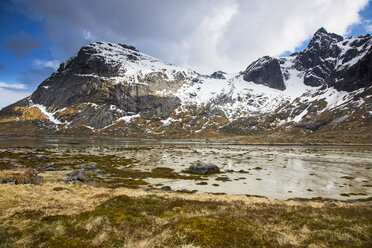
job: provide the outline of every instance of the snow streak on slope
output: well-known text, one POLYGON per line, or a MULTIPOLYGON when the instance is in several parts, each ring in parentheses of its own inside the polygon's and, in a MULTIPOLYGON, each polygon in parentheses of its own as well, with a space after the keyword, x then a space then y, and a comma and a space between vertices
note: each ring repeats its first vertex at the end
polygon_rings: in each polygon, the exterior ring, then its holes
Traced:
MULTIPOLYGON (((103 42, 96 42, 87 46, 89 52, 93 51, 90 59, 100 59, 111 68, 119 68, 118 73, 109 77, 101 76, 97 73, 75 74, 82 77, 93 77, 119 84, 143 84, 150 85, 152 81, 147 80, 149 75, 160 73, 163 81, 172 82, 182 82, 176 87, 160 87, 148 94, 161 97, 169 96, 179 98, 182 106, 176 111, 187 111, 187 107, 193 105, 206 107, 210 110, 217 109, 222 111, 230 121, 243 117, 257 117, 275 112, 281 106, 285 105, 293 109, 301 105, 320 100, 324 100, 327 106, 322 111, 340 106, 350 99, 349 93, 336 91, 332 88, 313 87, 304 85, 305 69, 296 66, 297 55, 276 58, 279 62, 286 90, 278 90, 263 85, 245 81, 243 72, 227 74, 223 74, 224 79, 200 74, 192 70, 165 62, 140 52, 134 48, 125 45, 103 42)), ((331 63, 338 70, 351 66, 367 54, 372 44, 372 39, 368 36, 343 39, 339 43, 337 39, 332 40, 332 46, 337 46, 340 51, 338 57, 318 58, 323 62, 331 63)), ((122 116, 114 120, 114 123, 120 120, 131 121, 135 118, 134 113, 127 113, 115 106, 111 111, 119 111, 126 116, 122 116)), ((291 115, 287 120, 280 120, 282 124, 288 121, 299 121, 306 116, 309 106, 295 116, 291 115)), ((161 121, 165 126, 181 120, 168 117, 161 121)), ((314 44, 320 47, 323 42, 315 40, 314 44)), ((328 34, 319 33, 318 36, 325 36, 328 34)), ((312 73, 312 77, 317 77, 316 73, 312 73)), ((318 70, 324 70, 320 66, 318 70)))
POLYGON ((120 74, 115 77, 102 77, 92 74, 80 74, 80 76, 87 76, 98 77, 107 80, 115 80, 116 83, 120 83, 124 82, 129 83, 141 84, 138 79, 143 78, 147 74, 155 72, 161 72, 170 80, 175 80, 175 76, 182 74, 183 76, 191 78, 197 76, 196 72, 189 69, 174 65, 160 60, 140 52, 136 50, 123 47, 123 45, 106 42, 97 42, 89 45, 97 51, 93 56, 104 58, 106 64, 113 66, 120 66, 120 74))
POLYGON ((372 45, 372 39, 371 39, 367 36, 359 36, 357 37, 351 37, 347 38, 340 42, 336 44, 341 50, 338 61, 337 60, 336 69, 339 71, 346 68, 353 66, 355 64, 361 59, 369 52, 372 45), (367 40, 363 46, 359 45, 359 44, 363 42, 363 40, 367 40), (351 54, 357 54, 357 56, 351 56, 351 54))

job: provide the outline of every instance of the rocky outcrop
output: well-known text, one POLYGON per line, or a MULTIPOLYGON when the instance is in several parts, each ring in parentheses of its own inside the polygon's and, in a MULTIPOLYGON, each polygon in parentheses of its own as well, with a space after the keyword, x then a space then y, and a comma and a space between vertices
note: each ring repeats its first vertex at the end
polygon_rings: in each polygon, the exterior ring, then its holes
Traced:
POLYGON ((356 64, 349 69, 344 71, 341 71, 338 75, 340 79, 337 83, 334 84, 334 88, 350 92, 354 91, 358 89, 371 86, 372 78, 372 48, 368 51, 368 55, 363 58, 356 64))
POLYGON ((335 61, 340 54, 341 50, 337 43, 343 40, 343 37, 332 33, 328 33, 324 28, 320 28, 314 35, 312 39, 304 51, 300 52, 297 56, 295 64, 296 69, 300 70, 305 72, 304 81, 303 81, 305 85, 314 86, 319 86, 327 83, 329 84, 335 81, 335 68, 336 66, 335 61))
POLYGON ((366 76, 368 65, 364 62, 357 63, 358 59, 367 60, 366 55, 372 44, 372 37, 368 35, 344 39, 342 36, 332 33, 327 32, 324 28, 320 28, 314 35, 312 39, 306 48, 296 55, 294 68, 305 73, 303 81, 305 85, 314 86, 314 87, 323 85, 332 86, 340 90, 352 91, 364 87, 370 76, 366 76))
POLYGON ((194 163, 188 168, 188 172, 191 173, 204 175, 209 174, 219 173, 220 171, 219 167, 213 164, 209 163, 196 162, 198 163, 194 163))
POLYGON ((294 126, 306 129, 313 131, 319 130, 318 129, 322 126, 326 124, 327 123, 323 120, 313 119, 306 119, 294 126))
POLYGON ((217 79, 226 79, 224 75, 226 74, 225 72, 221 71, 217 71, 213 73, 209 76, 212 78, 217 79))
POLYGON ((276 89, 283 90, 285 89, 285 85, 283 80, 283 76, 281 71, 279 62, 277 59, 267 56, 265 56, 254 62, 250 65, 247 68, 243 73, 243 79, 246 81, 251 81, 257 84, 262 84, 269 87, 276 89))
MULTIPOLYGON (((61 64, 60 68, 39 86, 30 99, 32 103, 44 106, 51 112, 76 105, 90 103, 85 109, 80 109, 75 118, 69 119, 70 127, 85 125, 100 129, 111 124, 116 120, 124 116, 139 114, 148 117, 157 116, 161 118, 167 118, 180 104, 180 99, 176 97, 158 95, 156 92, 168 89, 174 90, 182 86, 183 81, 176 77, 169 79, 168 75, 161 71, 148 73, 143 75, 126 76, 128 70, 142 60, 149 59, 142 55, 133 47, 121 44, 115 44, 98 42, 81 48, 76 56, 61 64), (102 56, 107 52, 115 52, 110 56, 102 56)), ((56 112, 56 118, 62 118, 63 112, 56 112)))

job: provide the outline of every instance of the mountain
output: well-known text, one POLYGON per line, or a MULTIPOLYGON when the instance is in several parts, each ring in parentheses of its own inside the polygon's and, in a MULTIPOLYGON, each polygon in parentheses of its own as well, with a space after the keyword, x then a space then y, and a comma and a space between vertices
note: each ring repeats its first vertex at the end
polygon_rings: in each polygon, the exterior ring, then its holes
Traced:
POLYGON ((372 143, 372 36, 368 34, 362 36, 345 38, 321 28, 314 35, 307 47, 299 53, 294 53, 287 57, 275 57, 265 56, 255 61, 239 73, 228 73, 217 71, 210 75, 204 75, 192 70, 164 62, 140 52, 133 46, 103 42, 96 42, 81 48, 77 54, 60 65, 59 69, 43 82, 31 96, 0 110, 0 135, 49 135, 108 136, 138 138, 148 138, 227 139, 246 142, 308 142, 312 143, 337 142, 372 143))

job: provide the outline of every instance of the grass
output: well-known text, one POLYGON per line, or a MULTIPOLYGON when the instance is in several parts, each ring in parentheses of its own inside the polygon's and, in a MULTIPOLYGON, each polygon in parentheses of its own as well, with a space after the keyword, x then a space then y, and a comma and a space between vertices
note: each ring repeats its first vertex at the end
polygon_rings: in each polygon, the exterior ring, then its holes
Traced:
MULTIPOLYGON (((131 189, 143 185, 146 177, 192 180, 199 185, 207 185, 203 176, 181 173, 165 167, 156 167, 149 171, 138 170, 133 167, 139 162, 127 153, 132 152, 141 152, 141 149, 131 147, 115 148, 118 156, 89 154, 78 148, 61 149, 57 152, 49 148, 41 149, 24 147, 15 149, 3 149, 0 155, 2 159, 0 166, 0 181, 15 175, 24 175, 31 168, 42 170, 52 164, 59 171, 46 171, 40 174, 44 179, 44 183, 38 185, 28 184, 20 184, 16 185, 0 184, 0 248, 11 247, 203 247, 370 247, 372 243, 372 211, 371 198, 352 203, 328 201, 322 202, 322 198, 310 200, 298 199, 286 201, 271 200, 252 196, 236 196, 217 194, 196 194, 192 191, 180 192, 168 192, 157 190, 148 191, 131 189), (100 174, 92 174, 88 176, 96 178, 96 182, 90 185, 82 184, 68 184, 57 181, 72 170, 91 165, 105 171, 101 179, 100 174), (8 170, 15 165, 22 169, 8 170)), ((231 180, 222 173, 215 179, 221 183, 231 180)), ((365 194, 345 191, 342 196, 365 196, 365 194)), ((351 176, 343 176, 346 182, 352 181, 351 176)), ((253 166, 250 170, 265 170, 253 166)), ((218 188, 219 184, 208 183, 218 188)), ((362 181, 368 186, 368 181, 362 181)))
MULTIPOLYGON (((108 187, 116 188, 120 187, 135 188, 140 188, 149 184, 143 179, 150 178, 179 179, 188 180, 204 180, 203 176, 199 175, 191 175, 183 173, 179 173, 170 168, 162 167, 158 167, 154 168, 150 171, 140 170, 131 168, 140 161, 133 158, 129 158, 122 156, 95 154, 87 154, 82 151, 77 149, 72 152, 67 150, 63 152, 53 150, 33 149, 22 148, 24 149, 6 150, 0 152, 0 157, 8 159, 8 162, 0 162, 0 180, 9 175, 7 167, 11 164, 17 164, 21 168, 11 173, 16 173, 28 168, 35 168, 40 171, 52 167, 59 170, 51 172, 47 171, 40 174, 48 181, 57 181, 58 178, 64 178, 71 170, 80 168, 89 165, 93 165, 105 172, 103 177, 92 173, 87 173, 89 177, 93 179, 97 182, 108 187)), ((140 152, 141 148, 121 148, 120 151, 124 153, 128 151, 133 152, 133 149, 140 152)))
POLYGON ((140 190, 126 189, 116 189, 59 183, 46 183, 42 185, 0 185, 0 202, 5 203, 0 205, 0 247, 150 247, 371 247, 372 209, 370 203, 355 203, 308 201, 301 202, 272 200, 252 197, 202 194, 184 194, 156 191, 149 193, 140 190))

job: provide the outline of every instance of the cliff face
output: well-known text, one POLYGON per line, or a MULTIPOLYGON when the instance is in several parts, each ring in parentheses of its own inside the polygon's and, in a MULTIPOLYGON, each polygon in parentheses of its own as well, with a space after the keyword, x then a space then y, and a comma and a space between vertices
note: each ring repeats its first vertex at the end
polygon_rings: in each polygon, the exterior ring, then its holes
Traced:
MULTIPOLYGON (((351 139, 360 136, 371 129, 372 59, 372 37, 368 35, 347 38, 331 33, 322 28, 317 31, 307 47, 302 51, 286 57, 262 57, 250 65, 242 72, 230 74, 219 71, 208 76, 200 74, 192 70, 167 63, 142 53, 132 46, 103 42, 98 42, 82 47, 76 55, 60 65, 59 69, 43 82, 31 96, 5 108, 0 111, 0 132, 3 135, 81 134, 110 135, 138 138, 143 137, 153 138, 170 137, 176 138, 197 137, 227 137, 239 135, 257 137, 278 137, 287 143, 296 140, 301 136, 314 137, 314 133, 323 138, 330 133, 341 133, 351 139)), ((372 142, 372 138, 367 135, 362 142, 372 142)))

